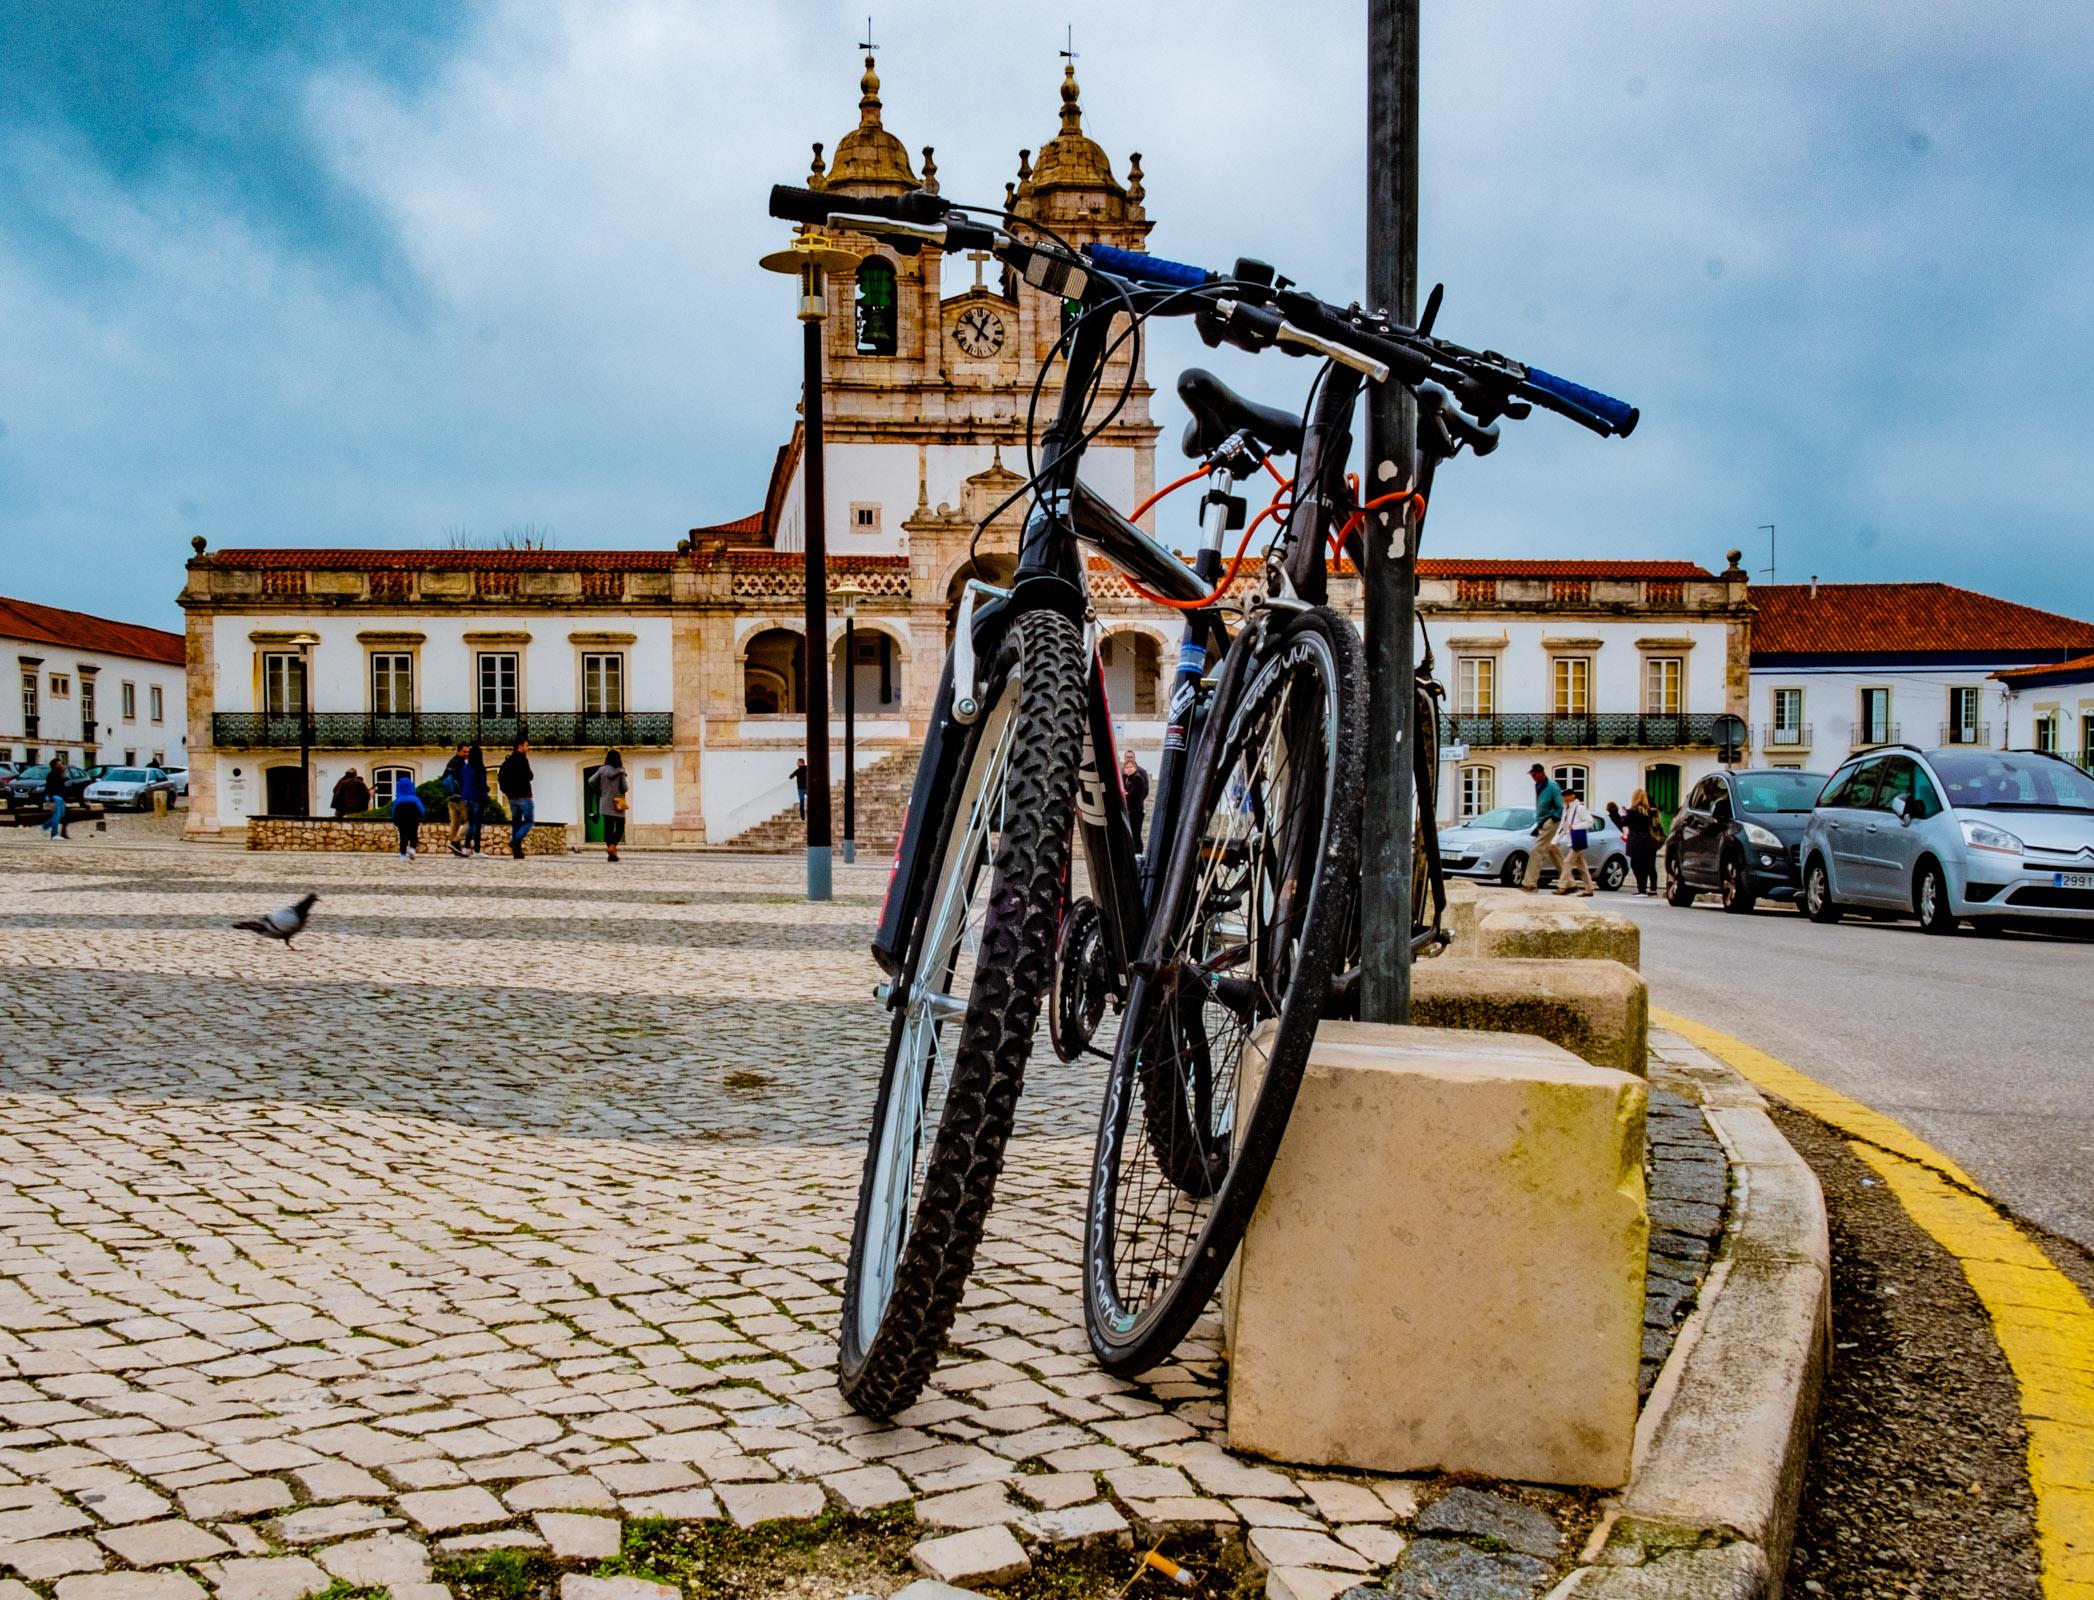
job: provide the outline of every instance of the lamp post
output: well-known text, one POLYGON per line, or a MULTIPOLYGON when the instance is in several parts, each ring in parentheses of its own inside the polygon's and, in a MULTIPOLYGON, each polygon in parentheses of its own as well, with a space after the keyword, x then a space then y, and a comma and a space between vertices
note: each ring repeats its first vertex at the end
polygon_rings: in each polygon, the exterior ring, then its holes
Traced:
POLYGON ((837 586, 833 596, 844 620, 844 660, 843 693, 844 745, 843 859, 847 864, 855 861, 855 615, 858 604, 865 591, 849 579, 837 586))
POLYGON ((821 902, 831 899, 831 833, 826 642, 826 543, 824 505, 821 336, 826 307, 825 272, 854 270, 859 258, 812 228, 804 228, 789 248, 762 257, 760 264, 764 269, 798 276, 800 287, 798 316, 803 326, 803 461, 805 545, 803 677, 805 681, 806 759, 809 779, 806 816, 808 899, 821 902), (811 657, 819 649, 825 658, 818 672, 811 657))
POLYGON ((299 651, 300 669, 300 763, 303 815, 309 818, 312 814, 311 746, 312 730, 310 675, 311 651, 319 641, 317 635, 307 632, 296 635, 291 641, 299 651))

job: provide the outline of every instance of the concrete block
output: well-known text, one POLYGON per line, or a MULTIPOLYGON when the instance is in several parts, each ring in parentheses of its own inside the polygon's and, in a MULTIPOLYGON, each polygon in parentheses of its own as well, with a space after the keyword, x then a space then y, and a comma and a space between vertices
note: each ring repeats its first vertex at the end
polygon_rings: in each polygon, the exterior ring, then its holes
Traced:
POLYGON ((1286 1461, 1396 1473, 1434 1471, 1611 1488, 1627 1481, 1636 1422, 1647 1231, 1642 1173, 1645 1087, 1635 1076, 1589 1065, 1557 1046, 1521 1035, 1326 1023, 1319 1032, 1281 1149, 1240 1251, 1230 1320, 1229 1446, 1286 1461))
POLYGON ((1450 877, 1447 881, 1448 903, 1443 926, 1456 937, 1452 953, 1465 956, 1473 944, 1479 918, 1486 913, 1518 903, 1519 891, 1495 884, 1450 877))
POLYGON ((1615 960, 1635 971, 1640 969, 1640 928, 1631 918, 1584 898, 1547 894, 1523 895, 1507 905, 1479 906, 1472 955, 1480 959, 1512 957, 1615 960))
POLYGON ((1421 1026, 1534 1035, 1560 1046, 1593 1065, 1646 1077, 1648 1061, 1648 990, 1639 974, 1614 960, 1464 959, 1452 955, 1417 964, 1413 970, 1412 1022, 1421 1026))

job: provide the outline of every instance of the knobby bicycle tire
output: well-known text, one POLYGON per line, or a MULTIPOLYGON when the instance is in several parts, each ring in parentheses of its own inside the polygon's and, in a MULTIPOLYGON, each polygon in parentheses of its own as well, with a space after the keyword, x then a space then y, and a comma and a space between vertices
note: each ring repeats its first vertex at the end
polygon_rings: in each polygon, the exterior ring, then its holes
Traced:
MULTIPOLYGON (((904 1055, 913 1019, 907 1002, 895 1010, 863 1172, 845 1285, 838 1358, 839 1388, 855 1410, 881 1418, 912 1404, 932 1370, 971 1273, 1014 1120, 1043 995, 1051 977, 1062 886, 1072 836, 1086 709, 1086 679, 1081 639, 1073 623, 1055 613, 1028 612, 1013 622, 985 680, 983 703, 942 816, 925 905, 915 914, 910 957, 900 977, 911 987, 951 984, 962 952, 951 946, 941 972, 921 971, 940 893, 962 873, 975 893, 983 869, 990 875, 964 1015, 931 1027, 932 1052, 941 1033, 950 1043, 950 1069, 931 1153, 922 1171, 883 1305, 864 1304, 868 1268, 882 1269, 887 1252, 868 1236, 898 1152, 887 1148, 896 1099, 913 1069, 904 1055), (971 826, 966 810, 1010 694, 1000 828, 991 858, 953 864, 956 833, 971 826), (878 1319, 868 1337, 868 1310, 878 1319)), ((929 1100, 931 1065, 924 1066, 920 1092, 929 1100)), ((931 1109, 925 1104, 916 1119, 919 1140, 931 1109)))
POLYGON ((1349 622, 1323 607, 1285 621, 1247 669, 1233 708, 1208 725, 1214 744, 1174 831, 1170 872, 1175 899, 1158 908, 1141 969, 1131 984, 1097 1131, 1084 1237, 1085 1317, 1092 1349, 1105 1369, 1124 1377, 1166 1361, 1207 1305, 1246 1228, 1279 1146, 1343 945, 1357 874, 1364 769, 1365 667, 1359 637, 1349 622), (1263 1030, 1264 1069, 1252 1104, 1234 1103, 1228 1127, 1182 1145, 1189 1122, 1163 1076, 1182 1075, 1189 1054, 1209 1075, 1220 1072, 1210 1034, 1181 1046, 1190 1014, 1204 1003, 1224 1004, 1227 952, 1203 962, 1185 954, 1233 914, 1244 930, 1243 951, 1258 948, 1252 890, 1275 868, 1283 881, 1266 884, 1300 900, 1298 922, 1279 922, 1285 992, 1266 994, 1256 968, 1244 994, 1225 1002, 1243 1029, 1221 1048, 1247 1055, 1253 1027, 1263 1030), (1267 825, 1253 783, 1231 790, 1241 752, 1275 719, 1290 775, 1307 769, 1305 718, 1288 702, 1311 671, 1322 680, 1315 760, 1318 815, 1298 828, 1283 816, 1278 831, 1297 840, 1268 860, 1252 855, 1234 887, 1221 881, 1230 864, 1226 812, 1267 825), (1173 1149, 1195 1149, 1198 1159, 1173 1158, 1173 1149))

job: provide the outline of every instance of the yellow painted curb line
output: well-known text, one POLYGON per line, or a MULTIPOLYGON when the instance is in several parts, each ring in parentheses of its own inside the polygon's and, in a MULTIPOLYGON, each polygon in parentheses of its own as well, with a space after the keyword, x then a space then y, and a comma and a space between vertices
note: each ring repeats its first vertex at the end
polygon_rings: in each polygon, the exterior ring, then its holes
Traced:
POLYGON ((1851 1150, 1880 1175, 1912 1219, 1955 1259, 1986 1310, 2018 1386, 2037 1512, 2038 1542, 2046 1600, 2094 1600, 2094 1306, 2024 1233, 1996 1209, 1969 1175, 1909 1129, 1725 1033, 1653 1008, 1651 1022, 1680 1034, 1733 1067, 1756 1085, 1849 1135, 1851 1150))

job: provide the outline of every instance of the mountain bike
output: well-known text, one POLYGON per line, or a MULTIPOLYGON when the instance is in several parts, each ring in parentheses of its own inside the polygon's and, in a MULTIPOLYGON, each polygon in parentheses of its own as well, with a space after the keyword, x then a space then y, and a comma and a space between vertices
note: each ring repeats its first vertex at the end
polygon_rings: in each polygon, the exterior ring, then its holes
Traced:
MULTIPOLYGON (((1362 380, 1430 374, 1425 337, 1303 296, 1255 261, 1226 277, 1097 244, 1081 253, 1035 224, 921 193, 878 200, 775 188, 772 214, 886 238, 898 248, 985 249, 1068 309, 1056 354, 1066 365, 1056 413, 1019 495, 1031 496, 1011 585, 966 584, 873 945, 891 1021, 843 1289, 838 1386, 855 1409, 884 1416, 911 1403, 928 1377, 965 1287, 993 1195, 1054 959, 1074 835, 1083 840, 1102 969, 1131 978, 1127 1014, 1163 977, 1193 968, 1161 946, 1152 906, 1169 906, 1172 931, 1226 874, 1228 904, 1205 925, 1214 945, 1234 939, 1238 955, 1210 977, 1238 1029, 1187 1073, 1137 1065, 1149 1148, 1171 1184, 1210 1203, 1209 1253, 1240 1229, 1284 1120, 1340 951, 1355 870, 1362 775, 1364 672, 1357 632, 1327 606, 1323 530, 1344 503, 1350 413, 1362 380), (1232 637, 1221 611, 1256 524, 1216 579, 1229 506, 1211 506, 1217 550, 1190 568, 1081 481, 1082 453, 1132 393, 1146 318, 1198 313, 1203 334, 1247 348, 1283 347, 1329 360, 1299 434, 1294 496, 1243 624, 1232 637), (1101 552, 1141 593, 1187 612, 1190 640, 1219 671, 1201 696, 1203 732, 1164 756, 1151 841, 1169 839, 1168 866, 1144 879, 1121 791, 1081 546, 1101 552), (1246 1123, 1256 1136, 1232 1155, 1233 1069, 1252 1018, 1271 1022, 1263 1084, 1246 1123), (1113 355, 1129 346, 1120 396, 1091 422, 1113 355)), ((1204 414, 1235 452, 1270 450, 1279 424, 1215 384, 1204 414)), ((1583 414, 1585 391, 1493 357, 1522 389, 1583 414)))

